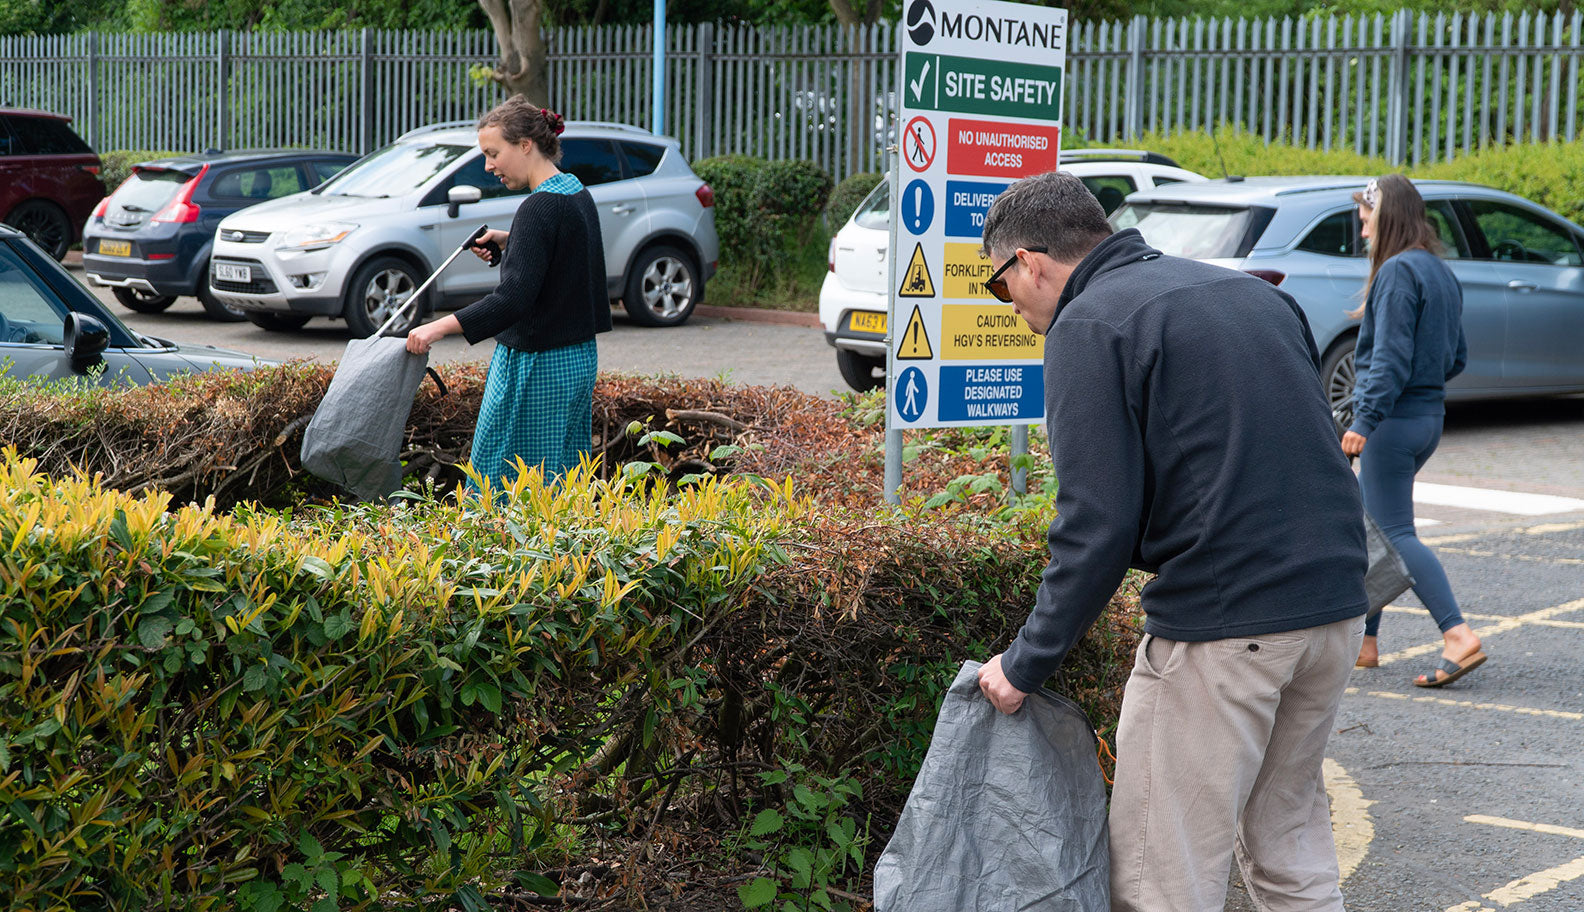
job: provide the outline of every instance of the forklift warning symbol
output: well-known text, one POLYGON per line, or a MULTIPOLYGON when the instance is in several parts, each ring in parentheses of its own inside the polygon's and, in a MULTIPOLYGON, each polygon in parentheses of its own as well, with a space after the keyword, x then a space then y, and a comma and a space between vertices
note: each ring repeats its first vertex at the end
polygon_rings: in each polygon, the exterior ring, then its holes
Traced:
POLYGON ((934 297, 935 291, 922 250, 922 243, 916 243, 914 251, 905 270, 903 280, 898 292, 900 297, 934 297))
POLYGON ((920 313, 919 308, 916 304, 898 345, 896 358, 900 360, 929 360, 934 357, 930 341, 920 313))

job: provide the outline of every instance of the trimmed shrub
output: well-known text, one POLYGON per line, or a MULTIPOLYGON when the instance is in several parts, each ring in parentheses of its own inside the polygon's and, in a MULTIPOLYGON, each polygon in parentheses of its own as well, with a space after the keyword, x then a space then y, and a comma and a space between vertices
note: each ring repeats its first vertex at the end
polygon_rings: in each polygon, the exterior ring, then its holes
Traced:
MULTIPOLYGON (((128 496, 89 481, 52 481, 8 451, 0 476, 0 888, 16 908, 134 907, 255 909, 481 907, 490 899, 526 890, 576 900, 582 908, 700 908, 733 896, 747 876, 805 904, 829 885, 857 892, 920 764, 938 702, 958 663, 1002 649, 1031 604, 1043 548, 1040 536, 985 536, 966 524, 917 515, 886 522, 821 518, 792 496, 791 485, 715 480, 675 494, 577 475, 552 488, 531 475, 497 508, 473 500, 221 516, 207 506, 168 511, 168 495, 128 496), (814 877, 808 859, 830 861, 814 877)), ((1108 729, 1138 636, 1135 594, 1127 589, 1073 654, 1056 683, 1108 729)))
POLYGON ((735 294, 754 297, 771 276, 786 274, 809 240, 833 186, 830 176, 814 162, 787 160, 769 162, 748 156, 732 155, 696 161, 693 169, 716 191, 715 224, 721 242, 722 269, 735 294))
POLYGON ((131 175, 133 166, 144 161, 185 154, 180 152, 168 151, 133 150, 113 150, 99 153, 102 163, 101 178, 108 192, 112 193, 131 175))
POLYGON ((876 187, 885 175, 878 172, 861 172, 848 177, 838 184, 832 193, 827 208, 827 223, 833 232, 839 229, 854 213, 859 205, 876 187))
POLYGON ((1584 222, 1584 142, 1547 142, 1543 143, 1491 147, 1452 161, 1423 166, 1411 172, 1413 177, 1466 181, 1495 187, 1524 197, 1549 208, 1577 223, 1584 222))

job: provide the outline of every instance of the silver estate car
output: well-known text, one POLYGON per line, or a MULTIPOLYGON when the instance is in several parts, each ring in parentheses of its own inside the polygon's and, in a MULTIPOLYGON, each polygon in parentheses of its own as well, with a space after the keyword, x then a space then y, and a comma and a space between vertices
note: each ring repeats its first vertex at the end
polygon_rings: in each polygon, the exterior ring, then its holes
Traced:
MULTIPOLYGON (((413 130, 311 190, 253 206, 225 218, 217 228, 208 279, 213 295, 268 330, 293 330, 317 315, 345 319, 354 336, 369 336, 481 224, 507 230, 526 190, 512 191, 486 171, 474 121, 460 121, 413 130)), ((611 300, 620 299, 633 322, 654 326, 680 325, 692 314, 719 262, 711 189, 689 167, 676 140, 619 124, 569 122, 561 138, 561 169, 577 176, 588 188, 599 211, 611 300)), ((499 274, 472 255, 456 259, 425 296, 422 311, 463 307, 494 289, 499 274)))
MULTIPOLYGON (((1442 253, 1464 289, 1464 329, 1470 353, 1465 371, 1448 384, 1448 400, 1544 396, 1584 392, 1584 228, 1526 199, 1484 186, 1457 182, 1415 181, 1446 250, 1442 253)), ((1147 242, 1167 253, 1211 262, 1264 277, 1292 295, 1304 309, 1323 360, 1322 375, 1334 411, 1345 426, 1352 421, 1353 352, 1360 322, 1346 314, 1359 305, 1368 268, 1353 193, 1364 188, 1367 177, 1268 177, 1176 184, 1136 192, 1111 218, 1117 228, 1138 227, 1147 242)))

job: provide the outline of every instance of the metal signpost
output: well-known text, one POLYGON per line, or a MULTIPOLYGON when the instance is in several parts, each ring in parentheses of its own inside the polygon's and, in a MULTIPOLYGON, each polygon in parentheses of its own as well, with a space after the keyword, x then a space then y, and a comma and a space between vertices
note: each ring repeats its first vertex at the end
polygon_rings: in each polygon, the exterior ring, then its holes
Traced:
MULTIPOLYGON (((1067 11, 994 0, 910 0, 904 6, 896 148, 891 169, 891 260, 885 493, 896 504, 901 480, 902 431, 914 427, 1013 425, 1015 456, 1027 447, 1027 425, 1043 421, 1043 338, 1030 331, 1009 305, 995 300, 983 286, 993 269, 979 251, 985 216, 993 199, 1014 180, 1057 169, 1066 49, 1067 11)), ((1022 473, 1014 470, 1014 487, 1021 488, 1022 473)))

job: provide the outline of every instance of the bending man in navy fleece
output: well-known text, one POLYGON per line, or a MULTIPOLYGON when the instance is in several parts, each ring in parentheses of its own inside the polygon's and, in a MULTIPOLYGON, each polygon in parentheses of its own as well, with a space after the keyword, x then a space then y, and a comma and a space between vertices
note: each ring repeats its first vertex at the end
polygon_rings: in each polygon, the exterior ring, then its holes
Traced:
MULTIPOLYGON (((489 170, 511 191, 530 190, 516 212, 510 232, 491 230, 479 242, 495 242, 505 251, 497 290, 459 311, 411 330, 406 349, 420 354, 445 335, 461 332, 472 345, 493 336, 496 340, 470 456, 474 471, 497 490, 517 474, 518 460, 529 470, 542 468, 547 478, 558 478, 591 451, 593 391, 597 372, 596 334, 612 329, 598 211, 579 179, 558 169, 563 118, 515 95, 485 114, 479 123, 479 144, 489 170)), ((493 256, 480 246, 474 251, 487 262, 493 256)))
POLYGON ((1109 600, 1130 566, 1157 574, 1143 591, 1146 626, 1122 705, 1111 811, 1112 909, 1121 912, 1221 912, 1234 851, 1257 905, 1271 912, 1337 912, 1343 908, 1321 765, 1327 739, 1364 631, 1366 549, 1358 486, 1339 448, 1319 375, 1319 356, 1302 312, 1293 300, 1260 278, 1195 261, 1163 256, 1132 229, 1113 234, 1098 203, 1074 176, 1051 173, 1018 181, 996 200, 986 219, 982 243, 997 271, 986 285, 1045 337, 1046 421, 1059 491, 1047 565, 1032 613, 1010 647, 980 670, 981 688, 998 709, 1010 714, 1053 673, 1109 600))

